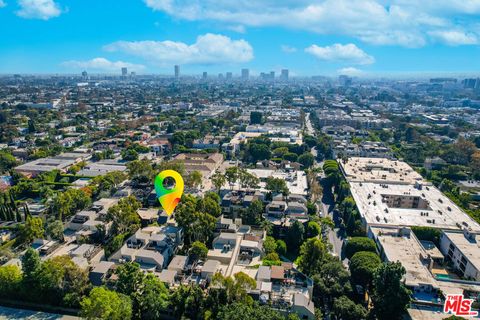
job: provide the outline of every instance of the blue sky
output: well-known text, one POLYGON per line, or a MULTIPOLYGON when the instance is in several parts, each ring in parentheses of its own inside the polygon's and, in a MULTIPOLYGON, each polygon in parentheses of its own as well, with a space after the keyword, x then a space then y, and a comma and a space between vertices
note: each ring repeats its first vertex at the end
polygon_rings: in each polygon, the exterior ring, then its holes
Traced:
POLYGON ((273 70, 277 72, 287 67, 293 75, 334 75, 344 73, 355 75, 418 73, 480 73, 480 0, 393 0, 249 0, 0 0, 0 73, 78 73, 85 70, 91 73, 119 73, 122 65, 138 73, 172 74, 174 64, 180 64, 183 74, 198 74, 205 70, 213 75, 228 71, 239 74, 241 68, 250 68, 252 74, 273 70))

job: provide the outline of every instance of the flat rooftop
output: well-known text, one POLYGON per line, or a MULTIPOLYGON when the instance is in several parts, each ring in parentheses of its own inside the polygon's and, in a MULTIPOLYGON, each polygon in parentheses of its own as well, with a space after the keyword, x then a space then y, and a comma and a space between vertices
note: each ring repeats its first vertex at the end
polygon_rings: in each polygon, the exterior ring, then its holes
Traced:
POLYGON ((361 215, 369 225, 382 224, 386 225, 407 226, 425 226, 446 229, 460 230, 464 227, 469 227, 476 231, 480 231, 480 225, 473 220, 447 197, 436 188, 432 186, 423 186, 419 189, 412 185, 351 182, 350 189, 359 211, 361 215))
POLYGON ((386 259, 390 262, 400 262, 406 271, 405 279, 408 286, 413 286, 430 285, 433 287, 438 287, 437 282, 432 274, 424 264, 422 264, 421 257, 429 257, 426 251, 412 232, 410 231, 408 235, 399 236, 398 229, 375 227, 373 227, 369 230, 374 234, 377 241, 382 246, 386 259))
POLYGON ((392 160, 385 158, 374 158, 352 157, 345 163, 339 160, 339 165, 341 166, 346 178, 350 182, 373 182, 384 183, 407 184, 414 184, 419 181, 423 181, 422 176, 411 168, 408 164, 402 161, 392 160))
POLYGON ((307 195, 308 191, 307 177, 304 171, 293 171, 287 172, 282 170, 262 169, 247 169, 247 171, 262 180, 259 185, 261 191, 265 191, 266 184, 264 181, 269 177, 279 178, 286 181, 290 194, 303 195, 307 195))
POLYGON ((428 309, 427 308, 423 309, 415 306, 408 309, 407 310, 408 314, 408 318, 406 319, 419 320, 442 320, 447 318, 451 315, 443 313, 442 310, 428 309))
POLYGON ((37 159, 23 164, 16 167, 15 166, 15 170, 22 172, 47 172, 53 170, 64 170, 70 166, 82 160, 86 159, 90 156, 89 154, 73 152, 69 152, 60 154, 54 157, 44 158, 37 159))
POLYGON ((464 233, 460 232, 444 231, 444 236, 448 237, 453 244, 458 248, 469 262, 478 270, 480 270, 480 241, 479 243, 480 236, 478 235, 472 240, 466 238, 464 233))

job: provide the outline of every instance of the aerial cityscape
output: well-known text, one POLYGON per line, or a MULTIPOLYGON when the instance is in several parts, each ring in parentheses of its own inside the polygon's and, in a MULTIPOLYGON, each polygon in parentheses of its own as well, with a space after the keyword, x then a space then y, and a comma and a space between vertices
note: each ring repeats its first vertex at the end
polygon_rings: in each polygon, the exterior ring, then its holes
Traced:
POLYGON ((0 319, 64 319, 321 320, 408 320, 479 319, 480 301, 480 31, 480 1, 362 1, 220 1, 140 0, 119 1, 0 0, 0 297, 0 319))

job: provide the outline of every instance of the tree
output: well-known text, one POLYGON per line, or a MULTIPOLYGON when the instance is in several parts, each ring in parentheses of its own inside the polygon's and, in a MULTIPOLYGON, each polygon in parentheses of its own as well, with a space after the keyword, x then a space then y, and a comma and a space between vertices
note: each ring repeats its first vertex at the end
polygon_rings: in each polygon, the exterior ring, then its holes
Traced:
POLYGON ((173 311, 173 313, 176 319, 186 319, 197 320, 204 319, 204 313, 205 295, 203 290, 197 285, 181 285, 171 294, 170 299, 170 305, 173 311))
POLYGON ((248 172, 247 170, 243 169, 239 169, 238 172, 238 179, 241 186, 241 187, 250 189, 257 188, 260 181, 256 176, 248 172))
POLYGON ((367 319, 367 311, 361 304, 356 304, 346 296, 342 296, 335 299, 332 312, 336 315, 337 319, 348 320, 362 320, 367 319))
POLYGON ((211 197, 205 197, 205 198, 200 201, 201 200, 197 201, 202 204, 200 211, 201 209, 201 211, 209 214, 214 217, 218 217, 221 215, 222 211, 220 204, 215 200, 211 197))
POLYGON ((268 190, 274 194, 282 194, 286 197, 289 193, 289 191, 286 183, 284 179, 271 177, 267 177, 266 182, 266 189, 268 190))
POLYGON ((289 251, 296 253, 303 242, 304 236, 304 227, 302 223, 297 220, 295 220, 289 228, 288 227, 286 241, 288 245, 289 251))
POLYGON ((312 148, 316 146, 317 142, 317 139, 316 141, 315 137, 309 135, 305 135, 303 141, 304 139, 304 143, 308 145, 308 147, 312 148))
POLYGON ((127 150, 123 150, 121 154, 122 155, 122 159, 126 161, 131 161, 138 160, 139 157, 138 152, 133 149, 125 149, 127 150))
POLYGON ((324 243, 320 239, 316 238, 311 238, 302 244, 300 251, 300 255, 298 259, 298 266, 301 271, 308 275, 312 275, 320 272, 323 260, 326 253, 326 249, 324 243))
POLYGON ((207 192, 204 196, 205 201, 206 199, 210 199, 214 200, 217 204, 220 204, 221 200, 220 195, 219 197, 218 193, 212 192, 207 192))
POLYGON ((113 221, 113 229, 116 234, 127 233, 131 233, 135 231, 139 228, 140 224, 140 219, 137 213, 137 211, 141 206, 140 202, 132 195, 125 198, 120 199, 118 203, 108 209, 107 216, 107 221, 113 221))
POLYGON ((237 167, 233 166, 235 167, 230 167, 226 169, 225 176, 226 181, 227 181, 232 189, 233 189, 233 185, 235 184, 239 177, 239 171, 238 167, 237 167))
POLYGON ((309 168, 313 165, 315 161, 314 157, 310 152, 306 152, 298 157, 298 162, 303 165, 304 168, 309 168))
POLYGON ((221 192, 220 191, 222 187, 225 184, 226 180, 226 176, 218 172, 216 172, 211 178, 212 183, 216 189, 217 192, 221 192))
POLYGON ((130 319, 132 315, 132 304, 130 298, 126 296, 107 289, 102 287, 96 287, 90 292, 89 296, 84 298, 81 303, 81 316, 87 319, 104 319, 121 320, 130 319))
POLYGON ((157 165, 157 171, 162 172, 160 171, 168 170, 172 170, 177 171, 181 176, 185 175, 185 166, 183 162, 175 160, 171 161, 164 161, 157 165))
POLYGON ((248 295, 248 291, 256 288, 256 281, 243 272, 237 272, 232 279, 232 277, 224 277, 221 273, 217 273, 213 276, 212 280, 212 284, 224 290, 226 295, 226 303, 240 302, 244 303, 249 304, 253 303, 253 299, 248 295))
POLYGON ((218 315, 218 319, 241 320, 253 319, 260 320, 283 320, 285 319, 283 315, 277 311, 267 306, 252 305, 248 305, 237 302, 236 303, 230 304, 223 306, 218 315))
POLYGON ((375 274, 373 283, 374 291, 372 297, 374 308, 374 312, 378 319, 383 320, 391 319, 393 320, 402 318, 410 301, 410 296, 411 292, 406 288, 402 280, 403 277, 406 272, 400 262, 390 262, 380 266, 375 274))
POLYGON ((346 230, 349 235, 355 234, 355 232, 362 227, 357 225, 358 217, 358 212, 356 208, 356 204, 354 198, 350 196, 344 199, 340 204, 339 209, 340 214, 344 222, 347 226, 347 230, 346 230))
POLYGON ((17 161, 15 157, 9 152, 3 150, 1 151, 0 152, 0 173, 6 172, 8 171, 17 165, 17 161))
MULTIPOLYGON (((275 148, 272 152, 274 157, 281 157, 279 158, 285 157, 283 156, 289 152, 289 151, 288 147, 277 147, 279 148, 275 148)), ((295 156, 297 156, 296 153, 295 156)))
POLYGON ((128 163, 127 164, 128 173, 130 178, 135 181, 146 183, 153 181, 155 175, 155 171, 150 160, 145 159, 141 160, 135 160, 128 163))
POLYGON ((43 225, 43 221, 41 218, 37 217, 28 217, 23 226, 21 226, 20 233, 22 241, 27 243, 31 243, 34 239, 39 238, 43 238, 44 233, 45 231, 43 225))
POLYGON ((262 113, 257 111, 252 111, 250 114, 250 124, 261 124, 262 122, 262 113))
POLYGON ((40 298, 38 300, 53 304, 63 300, 64 304, 71 307, 76 307, 87 290, 89 285, 88 275, 86 271, 80 269, 72 260, 69 256, 58 256, 42 262, 40 267, 34 275, 38 284, 38 293, 40 298))
POLYGON ((93 189, 93 194, 97 195, 101 192, 106 192, 110 194, 117 189, 118 185, 128 178, 125 173, 117 171, 113 171, 101 176, 94 177, 91 181, 92 181, 89 187, 93 189))
POLYGON ((319 236, 321 232, 321 228, 320 226, 317 222, 313 221, 310 221, 309 223, 308 221, 306 233, 308 238, 318 237, 318 234, 319 236))
POLYGON ((62 222, 58 220, 55 220, 47 224, 46 230, 46 234, 50 236, 51 238, 55 240, 62 241, 63 243, 64 237, 64 226, 62 222))
POLYGON ((270 149, 268 145, 264 144, 253 143, 249 142, 245 151, 245 156, 247 161, 254 162, 256 162, 262 160, 267 160, 271 158, 271 153, 270 149))
POLYGON ((472 170, 478 174, 480 173, 480 150, 477 150, 472 154, 471 159, 470 165, 472 169, 472 170))
POLYGON ((28 248, 22 258, 22 267, 24 286, 22 287, 33 287, 36 285, 35 280, 35 275, 40 268, 41 262, 38 252, 32 248, 28 248))
POLYGON ((0 297, 12 299, 17 295, 20 288, 21 283, 22 279, 22 274, 20 269, 15 265, 10 265, 8 266, 0 266, 0 297))
POLYGON ((317 207, 315 203, 310 201, 308 201, 306 205, 308 214, 311 215, 315 216, 317 212, 317 207))
POLYGON ((266 254, 276 252, 277 246, 277 244, 274 238, 270 236, 267 236, 263 244, 264 249, 266 254))
POLYGON ((71 216, 79 210, 82 210, 88 207, 91 203, 91 199, 88 195, 84 190, 76 189, 71 188, 64 192, 58 194, 54 197, 52 206, 52 210, 56 215, 58 220, 62 220, 67 217, 71 216))
POLYGON ((267 265, 272 262, 281 262, 280 259, 279 255, 275 252, 271 252, 271 253, 266 254, 263 259, 263 265, 267 265), (268 263, 266 263, 267 261, 268 263))
POLYGON ((128 262, 118 267, 115 272, 118 278, 116 282, 116 291, 125 295, 129 296, 136 292, 141 288, 145 275, 140 269, 140 265, 135 262, 128 262))
POLYGON ((349 259, 351 259, 353 255, 357 252, 362 251, 367 251, 376 253, 376 247, 375 243, 372 239, 365 237, 353 237, 349 239, 345 246, 345 256, 349 259))
POLYGON ((198 204, 199 199, 191 195, 184 195, 175 212, 175 219, 179 225, 184 229, 185 237, 187 244, 197 240, 203 242, 207 241, 213 234, 215 228, 216 220, 213 216, 199 210, 203 210, 201 205, 198 204))
POLYGON ((440 246, 440 239, 442 232, 442 231, 436 228, 420 226, 412 226, 411 228, 416 237, 420 240, 424 240, 433 242, 438 246, 440 246))
POLYGON ((341 177, 342 176, 337 162, 334 160, 326 160, 324 163, 323 168, 327 181, 328 182, 330 186, 336 186, 340 183, 341 177))
POLYGON ((193 170, 195 171, 190 172, 186 178, 185 181, 185 185, 190 188, 196 188, 202 184, 202 175, 199 171, 193 170))
POLYGON ((264 211, 263 204, 260 200, 254 200, 247 209, 242 216, 243 223, 247 225, 259 225, 262 219, 262 215, 264 211))
POLYGON ((196 242, 193 242, 189 250, 189 255, 194 257, 197 259, 206 259, 208 253, 208 249, 204 243, 198 241, 194 241, 196 242))
POLYGON ((405 132, 405 140, 409 143, 415 143, 418 139, 419 135, 417 130, 414 127, 408 126, 405 132))
POLYGON ((326 254, 323 263, 318 274, 313 275, 312 278, 314 281, 314 287, 313 296, 317 303, 327 303, 327 305, 331 305, 334 298, 344 295, 348 295, 352 293, 352 290, 350 282, 350 275, 343 265, 338 259, 328 254, 326 254))
POLYGON ((145 319, 158 319, 162 317, 166 310, 168 306, 168 291, 163 282, 154 275, 155 274, 148 273, 144 279, 142 285, 142 290, 135 292, 133 296, 137 306, 138 310, 138 318, 145 319))
POLYGON ((276 243, 276 251, 280 256, 284 256, 287 252, 287 248, 286 243, 282 240, 277 240, 276 243))
POLYGON ((454 163, 462 164, 463 165, 467 165, 470 161, 472 156, 475 152, 477 150, 475 144, 472 142, 462 137, 461 137, 453 144, 452 149, 456 151, 455 152, 454 163))
POLYGON ((352 257, 349 262, 349 267, 353 283, 364 286, 369 286, 373 279, 375 273, 382 263, 379 257, 376 253, 364 251, 360 251, 355 253, 352 257))
POLYGON ((285 160, 292 162, 297 162, 299 159, 298 155, 296 153, 288 152, 284 154, 282 158, 285 160))

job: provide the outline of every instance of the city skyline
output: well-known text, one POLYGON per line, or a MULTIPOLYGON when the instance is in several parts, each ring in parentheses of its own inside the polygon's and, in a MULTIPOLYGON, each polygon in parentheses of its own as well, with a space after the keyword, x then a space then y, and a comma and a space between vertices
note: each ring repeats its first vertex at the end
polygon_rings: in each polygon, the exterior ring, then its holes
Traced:
POLYGON ((249 68, 251 77, 273 70, 278 77, 282 69, 289 69, 289 77, 320 75, 336 76, 342 74, 362 77, 392 75, 425 74, 470 74, 480 71, 480 62, 475 58, 479 53, 480 29, 475 21, 480 13, 480 6, 476 1, 424 2, 420 5, 401 1, 356 1, 352 2, 316 1, 283 1, 274 7, 269 6, 269 1, 260 1, 247 5, 207 2, 197 6, 179 1, 128 1, 119 6, 112 1, 83 1, 79 3, 69 0, 2 0, 0 4, 0 18, 3 26, 0 57, 0 73, 56 73, 65 74, 80 73, 85 70, 90 73, 119 73, 123 66, 139 74, 172 74, 173 65, 180 65, 183 75, 201 75, 205 70, 211 75, 232 72, 234 77, 241 76, 241 68, 249 68))

